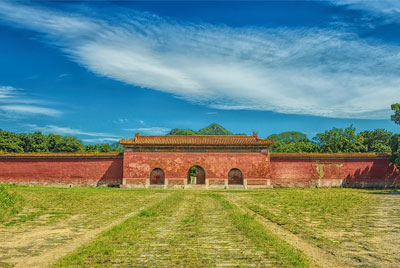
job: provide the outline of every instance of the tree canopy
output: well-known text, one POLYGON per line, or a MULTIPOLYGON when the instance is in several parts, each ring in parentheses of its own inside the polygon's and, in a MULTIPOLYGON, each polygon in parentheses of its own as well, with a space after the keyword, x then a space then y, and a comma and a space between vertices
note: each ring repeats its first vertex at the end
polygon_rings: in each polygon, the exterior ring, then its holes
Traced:
MULTIPOLYGON (((353 125, 346 128, 333 128, 322 133, 318 133, 313 139, 308 138, 306 134, 294 131, 283 132, 278 134, 272 134, 266 138, 275 140, 271 152, 325 152, 329 153, 350 152, 388 152, 392 151, 394 156, 398 155, 398 150, 396 136, 389 132, 383 129, 369 130, 363 131, 357 134, 353 125)), ((117 142, 113 144, 104 143, 102 144, 92 144, 84 145, 80 140, 75 137, 52 134, 45 135, 40 132, 28 133, 16 133, 4 131, 0 129, 0 152, 10 152, 14 153, 25 152, 119 152, 123 151, 123 147, 117 142)), ((217 124, 212 124, 196 132, 189 129, 174 129, 167 135, 234 135, 229 131, 217 124)))
POLYGON ((391 110, 395 112, 393 113, 395 114, 391 115, 391 120, 395 122, 396 124, 400 124, 400 103, 396 103, 391 105, 391 110))
POLYGON ((177 129, 179 128, 172 129, 168 135, 234 135, 229 131, 227 130, 223 127, 215 123, 212 124, 197 131, 197 132, 190 129, 177 129))
POLYGON ((28 133, 20 133, 20 134, 4 131, 0 129, 0 152, 16 153, 29 152, 102 152, 123 151, 122 147, 118 143, 111 145, 107 143, 92 145, 84 145, 78 138, 71 136, 64 136, 52 134, 45 135, 40 132, 28 133))
POLYGON ((367 147, 364 143, 364 139, 362 135, 355 135, 355 129, 352 125, 344 129, 342 128, 332 128, 331 130, 327 130, 323 133, 318 133, 313 139, 320 147, 320 152, 335 153, 362 152, 368 152, 367 147))

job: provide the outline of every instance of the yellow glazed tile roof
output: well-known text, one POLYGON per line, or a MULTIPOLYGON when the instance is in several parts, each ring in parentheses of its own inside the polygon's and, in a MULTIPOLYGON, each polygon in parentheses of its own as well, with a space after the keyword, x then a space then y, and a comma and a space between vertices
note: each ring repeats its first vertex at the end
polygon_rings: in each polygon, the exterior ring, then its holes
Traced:
POLYGON ((255 133, 253 136, 239 135, 144 135, 140 135, 137 133, 133 139, 129 139, 121 140, 119 144, 128 145, 192 145, 215 146, 236 146, 259 145, 272 145, 274 141, 265 139, 260 139, 255 133))

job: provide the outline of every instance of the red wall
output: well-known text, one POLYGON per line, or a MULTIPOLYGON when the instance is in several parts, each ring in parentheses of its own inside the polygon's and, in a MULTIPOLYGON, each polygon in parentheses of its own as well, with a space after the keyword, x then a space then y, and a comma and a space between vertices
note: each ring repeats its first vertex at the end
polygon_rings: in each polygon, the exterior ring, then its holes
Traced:
POLYGON ((169 183, 183 183, 187 178, 189 168, 195 165, 201 166, 204 170, 206 174, 206 178, 213 184, 218 183, 223 184, 225 179, 228 179, 228 173, 233 168, 237 168, 241 170, 244 178, 248 184, 266 184, 269 173, 269 155, 261 153, 196 153, 164 152, 124 152, 123 177, 127 183, 134 182, 144 183, 150 176, 150 172, 155 168, 162 168, 169 183))
POLYGON ((378 157, 338 158, 332 157, 318 158, 314 157, 310 158, 297 157, 290 158, 286 156, 282 157, 272 154, 271 159, 271 184, 275 187, 313 187, 317 186, 324 187, 337 187, 341 186, 348 187, 400 187, 400 175, 398 170, 383 157, 377 158, 378 157))
POLYGON ((4 183, 27 184, 34 184, 58 186, 95 186, 107 184, 110 185, 117 185, 122 183, 122 164, 123 160, 121 157, 117 158, 52 158, 0 158, 0 181, 4 183))
POLYGON ((243 178, 247 180, 248 185, 264 185, 270 183, 275 187, 336 187, 340 186, 349 187, 400 187, 400 172, 381 155, 368 154, 289 154, 237 153, 182 153, 152 152, 144 153, 126 152, 124 156, 116 154, 51 154, 39 157, 26 154, 10 156, 0 155, 0 182, 6 183, 52 185, 66 186, 70 185, 83 186, 94 186, 106 184, 122 184, 124 178, 127 183, 140 183, 144 184, 149 177, 152 169, 157 168, 163 169, 169 184, 182 184, 187 178, 188 169, 194 165, 199 165, 204 169, 210 184, 223 184, 232 168, 239 168, 243 174, 243 178))

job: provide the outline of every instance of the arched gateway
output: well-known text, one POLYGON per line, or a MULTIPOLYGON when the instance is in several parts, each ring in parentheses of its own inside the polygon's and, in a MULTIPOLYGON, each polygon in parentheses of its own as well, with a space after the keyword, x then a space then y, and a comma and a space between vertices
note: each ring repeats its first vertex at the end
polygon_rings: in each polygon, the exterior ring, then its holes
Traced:
POLYGON ((204 170, 201 166, 195 165, 196 166, 192 166, 188 171, 188 179, 187 183, 190 184, 205 184, 205 179, 206 179, 204 170))
POLYGON ((165 180, 165 175, 163 170, 159 168, 154 168, 150 174, 150 184, 164 184, 165 180))
POLYGON ((242 173, 239 169, 235 168, 234 168, 230 170, 228 174, 228 184, 243 184, 243 177, 242 173))
POLYGON ((141 187, 152 184, 163 184, 167 187, 184 187, 189 184, 202 184, 206 187, 219 187, 230 184, 241 184, 247 187, 269 185, 270 173, 269 147, 274 143, 270 140, 260 139, 255 133, 251 136, 239 135, 140 135, 136 133, 134 138, 119 141, 125 149, 123 167, 123 184, 129 187, 141 187), (153 170, 149 167, 158 167, 153 170))

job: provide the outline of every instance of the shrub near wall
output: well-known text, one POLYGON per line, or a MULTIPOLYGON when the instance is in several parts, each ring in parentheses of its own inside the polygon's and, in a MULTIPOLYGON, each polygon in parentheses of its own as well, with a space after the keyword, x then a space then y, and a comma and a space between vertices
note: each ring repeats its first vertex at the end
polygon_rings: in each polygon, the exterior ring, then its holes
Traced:
POLYGON ((0 224, 17 213, 22 209, 21 202, 22 204, 22 198, 18 196, 15 192, 10 191, 9 187, 5 185, 0 185, 0 224))

